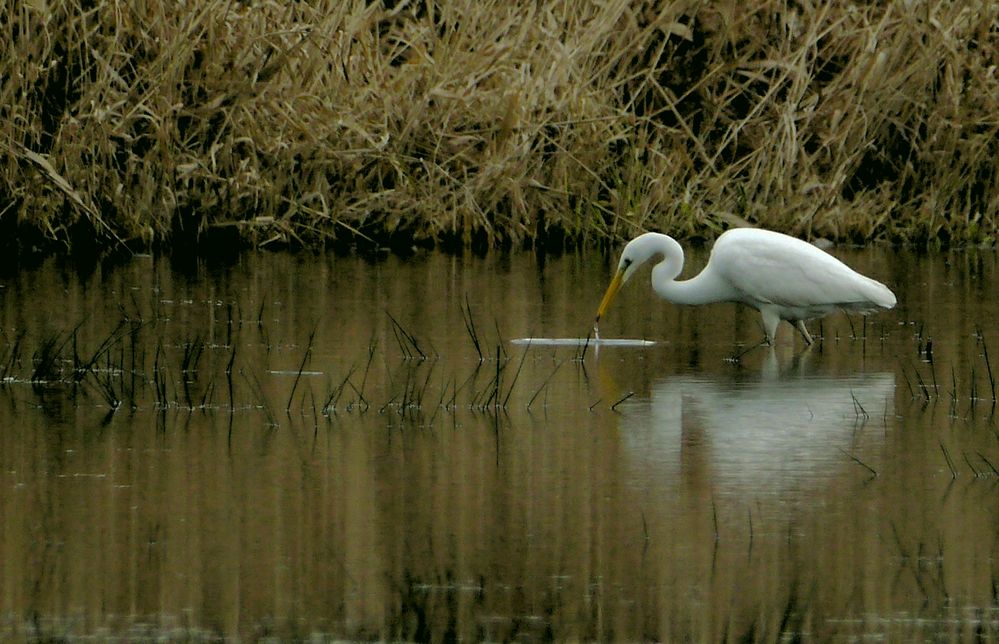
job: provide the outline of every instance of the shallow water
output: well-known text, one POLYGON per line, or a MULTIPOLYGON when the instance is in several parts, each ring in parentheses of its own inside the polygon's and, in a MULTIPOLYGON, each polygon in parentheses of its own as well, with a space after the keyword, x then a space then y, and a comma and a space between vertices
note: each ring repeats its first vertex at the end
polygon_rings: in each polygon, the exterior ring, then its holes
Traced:
MULTIPOLYGON (((174 266, 147 256, 82 274, 53 262, 0 279, 0 517, 0 638, 74 637, 444 639, 770 640, 798 636, 816 640, 999 639, 999 448, 992 376, 999 377, 995 251, 925 256, 887 249, 835 253, 895 289, 899 307, 869 319, 833 316, 810 328, 822 340, 809 350, 786 324, 778 331, 778 346, 730 360, 763 337, 756 312, 732 305, 680 309, 652 298, 645 276, 628 285, 601 323, 601 339, 654 341, 646 347, 514 341, 586 338, 614 260, 597 254, 540 260, 532 255, 457 258, 439 255, 367 259, 305 255, 247 255, 231 266, 174 266)), ((696 252, 689 262, 696 271, 706 256, 696 252)))

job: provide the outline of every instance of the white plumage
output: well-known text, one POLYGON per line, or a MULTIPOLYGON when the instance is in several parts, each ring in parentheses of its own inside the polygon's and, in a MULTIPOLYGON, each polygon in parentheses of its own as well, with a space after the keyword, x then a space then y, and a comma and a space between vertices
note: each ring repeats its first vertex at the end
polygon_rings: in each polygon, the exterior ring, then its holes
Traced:
POLYGON ((758 229, 733 229, 724 233, 716 240, 707 265, 702 272, 689 280, 676 281, 684 266, 684 254, 680 245, 669 236, 657 233, 645 233, 629 242, 622 253, 617 272, 606 292, 597 313, 597 322, 602 317, 619 289, 634 273, 637 268, 654 257, 664 258, 652 270, 652 287, 659 296, 676 304, 697 305, 719 302, 737 302, 753 307, 761 313, 768 342, 772 345, 780 319, 796 326, 808 343, 813 342, 803 322, 821 317, 837 309, 864 314, 896 306, 896 297, 888 287, 856 272, 834 257, 809 243, 780 233, 758 229))

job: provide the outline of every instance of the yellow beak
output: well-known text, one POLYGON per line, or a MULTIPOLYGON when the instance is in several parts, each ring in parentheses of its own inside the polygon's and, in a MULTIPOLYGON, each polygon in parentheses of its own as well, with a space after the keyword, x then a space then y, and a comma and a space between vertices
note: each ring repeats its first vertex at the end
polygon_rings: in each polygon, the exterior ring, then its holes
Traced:
POLYGON ((595 322, 598 322, 609 307, 623 283, 624 270, 618 270, 607 289, 599 306, 596 316, 595 322))

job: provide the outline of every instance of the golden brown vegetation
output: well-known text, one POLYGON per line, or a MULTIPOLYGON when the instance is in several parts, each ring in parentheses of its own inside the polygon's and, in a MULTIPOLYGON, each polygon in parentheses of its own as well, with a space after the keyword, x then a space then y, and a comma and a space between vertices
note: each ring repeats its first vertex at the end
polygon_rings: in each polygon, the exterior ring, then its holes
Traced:
POLYGON ((704 2, 447 1, 183 2, 104 0, 5 0, 0 25, 0 236, 10 244, 82 243, 147 245, 202 240, 215 230, 261 246, 274 242, 310 245, 361 239, 454 244, 575 242, 629 236, 642 229, 661 229, 682 237, 711 237, 721 228, 744 222, 807 236, 943 243, 993 243, 999 217, 999 5, 996 1, 859 3, 774 0, 704 2))

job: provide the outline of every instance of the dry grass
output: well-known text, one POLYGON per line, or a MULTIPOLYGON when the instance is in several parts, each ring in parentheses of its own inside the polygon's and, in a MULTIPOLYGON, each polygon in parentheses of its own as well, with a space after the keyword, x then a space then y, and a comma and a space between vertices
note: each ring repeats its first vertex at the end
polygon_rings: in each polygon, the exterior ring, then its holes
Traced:
POLYGON ((211 231, 230 231, 246 242, 312 245, 355 240, 473 244, 580 242, 629 236, 642 229, 661 229, 683 237, 711 237, 721 228, 745 222, 807 236, 941 243, 993 243, 999 231, 999 2, 816 3, 765 0, 667 3, 475 0, 394 2, 166 2, 3 0, 0 34, 0 233, 9 245, 81 244, 146 246, 204 240, 211 231))

